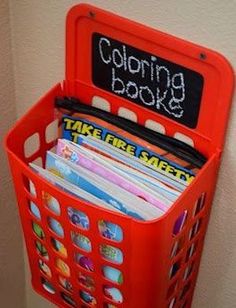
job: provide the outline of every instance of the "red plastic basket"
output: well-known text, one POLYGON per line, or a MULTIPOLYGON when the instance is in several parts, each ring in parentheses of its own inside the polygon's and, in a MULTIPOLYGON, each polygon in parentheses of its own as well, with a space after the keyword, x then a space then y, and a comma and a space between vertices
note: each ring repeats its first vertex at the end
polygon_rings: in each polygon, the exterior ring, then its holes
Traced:
POLYGON ((88 5, 78 5, 70 10, 67 20, 67 33, 66 80, 53 88, 18 121, 6 138, 6 146, 18 201, 20 216, 26 244, 34 289, 43 296, 60 307, 113 307, 138 308, 190 307, 197 275, 218 172, 233 88, 233 74, 230 66, 224 58, 215 52, 149 28, 88 5), (148 119, 163 126, 167 135, 174 136, 179 133, 191 139, 195 147, 208 158, 207 162, 190 185, 165 215, 153 221, 142 222, 87 204, 62 191, 37 175, 28 166, 29 162, 41 160, 45 164, 45 153, 53 147, 58 135, 52 136, 48 134, 57 123, 55 119, 54 102, 55 96, 76 96, 86 104, 91 104, 95 96, 106 100, 111 113, 118 114, 121 107, 135 115, 138 123, 144 125, 148 119), (93 32, 98 32, 184 66, 200 73, 205 78, 198 122, 195 129, 186 126, 99 88, 93 84, 91 75, 92 65, 91 37, 93 32), (98 224, 101 219, 119 225, 123 232, 123 239, 120 243, 107 239, 100 234, 98 224), (89 230, 79 229, 70 222, 67 212, 69 206, 84 213, 89 219, 89 230), (102 249, 106 249, 106 245, 115 247, 123 253, 123 263, 115 264, 102 256, 102 249), (71 237, 72 231, 82 234, 90 240, 92 248, 91 252, 83 251, 73 244, 71 237), (123 282, 118 284, 103 276, 103 266, 110 266, 122 272, 123 282), (75 261, 75 253, 79 253, 93 262, 93 271, 86 269, 75 261), (50 229, 48 222, 49 216, 59 222, 64 230, 64 237, 59 236, 50 229), (172 234, 175 223, 185 210, 188 216, 179 235, 172 234), (105 291, 108 286, 119 290, 123 298, 121 303, 114 302, 105 291), (47 196, 56 198, 60 206, 60 213, 58 216, 47 207, 47 196), (36 204, 40 211, 41 219, 36 218, 29 209, 30 202, 36 204), (33 139, 37 145, 31 153, 26 151, 26 147, 33 139), (29 182, 34 184, 35 194, 30 193, 29 182), (62 249, 55 249, 55 240, 60 242, 62 249), (93 288, 86 286, 85 280, 92 281, 93 288), (44 264, 45 270, 40 269, 39 264, 44 264), (90 298, 87 302, 84 294, 90 298), (33 222, 36 232, 33 231, 33 222))

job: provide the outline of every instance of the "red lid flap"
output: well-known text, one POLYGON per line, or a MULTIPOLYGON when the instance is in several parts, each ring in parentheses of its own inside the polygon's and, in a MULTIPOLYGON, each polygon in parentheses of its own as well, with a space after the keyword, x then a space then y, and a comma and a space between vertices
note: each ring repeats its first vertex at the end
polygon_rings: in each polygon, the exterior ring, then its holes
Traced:
POLYGON ((177 131, 191 137, 198 135, 207 141, 214 147, 222 148, 233 89, 233 73, 231 67, 224 57, 215 52, 208 49, 169 35, 89 5, 81 4, 72 8, 67 16, 66 47, 66 82, 68 86, 73 83, 84 85, 85 89, 92 89, 96 95, 103 97, 117 104, 121 101, 134 111, 141 110, 152 119, 156 119, 162 125, 170 127, 168 133, 173 134, 177 131))

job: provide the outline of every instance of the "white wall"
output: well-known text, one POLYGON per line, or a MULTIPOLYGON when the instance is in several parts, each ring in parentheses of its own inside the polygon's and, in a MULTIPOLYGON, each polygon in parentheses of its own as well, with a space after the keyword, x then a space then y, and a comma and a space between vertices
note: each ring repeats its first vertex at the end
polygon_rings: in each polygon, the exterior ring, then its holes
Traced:
MULTIPOLYGON (((17 209, 13 192, 12 183, 7 164, 6 156, 2 147, 0 149, 0 238, 0 306, 11 308, 25 308, 25 287, 24 266, 22 242, 18 217, 17 209)), ((9 16, 9 8, 7 0, 1 0, 0 3, 0 138, 2 146, 2 138, 12 125, 16 118, 16 114, 14 96, 14 82, 12 66, 11 41, 11 36, 9 16)))
MULTIPOLYGON (((14 68, 16 84, 16 101, 17 115, 19 116, 54 83, 64 78, 64 22, 66 13, 69 8, 80 1, 58 0, 10 0, 11 8, 11 18, 13 27, 14 57, 14 68)), ((205 307, 228 308, 235 307, 236 297, 235 283, 236 279, 236 229, 235 225, 236 217, 236 161, 235 157, 236 149, 235 137, 236 129, 236 110, 233 104, 227 137, 225 150, 209 227, 199 277, 195 294, 193 308, 205 307)), ((224 54, 235 68, 236 66, 236 42, 235 38, 236 22, 236 5, 235 0, 210 0, 206 1, 200 0, 191 1, 187 0, 150 0, 104 1, 89 1, 94 4, 135 20, 183 38, 216 50, 224 54)), ((39 300, 37 296, 28 291, 28 307, 32 308, 49 307, 43 300, 39 300)))

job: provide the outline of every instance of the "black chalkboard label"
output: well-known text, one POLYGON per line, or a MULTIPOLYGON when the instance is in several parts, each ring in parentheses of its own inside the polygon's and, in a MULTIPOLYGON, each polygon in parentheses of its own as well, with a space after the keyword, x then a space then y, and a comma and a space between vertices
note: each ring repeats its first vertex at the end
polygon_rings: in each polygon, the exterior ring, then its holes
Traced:
POLYGON ((98 33, 93 33, 92 40, 92 79, 94 84, 98 87, 106 90, 151 110, 166 116, 189 127, 196 128, 198 118, 203 87, 203 77, 199 73, 182 66, 146 52, 98 33))

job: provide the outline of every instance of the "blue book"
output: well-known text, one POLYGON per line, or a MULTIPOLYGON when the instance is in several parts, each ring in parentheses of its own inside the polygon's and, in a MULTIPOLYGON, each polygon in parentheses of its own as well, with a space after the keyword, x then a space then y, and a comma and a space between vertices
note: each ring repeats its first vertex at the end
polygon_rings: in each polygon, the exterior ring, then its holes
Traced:
MULTIPOLYGON (((81 189, 77 186, 71 183, 51 172, 36 165, 32 163, 29 163, 30 167, 37 173, 41 176, 60 189, 82 200, 84 200, 91 203, 103 208, 119 212, 121 212, 117 209, 116 209, 105 202, 86 191, 81 189)), ((60 214, 58 207, 59 207, 58 202, 57 204, 56 200, 52 199, 50 202, 50 206, 54 213, 60 214)), ((32 202, 31 203, 31 211, 39 220, 40 218, 40 213, 38 210, 37 206, 32 202)), ((32 186, 31 184, 30 189, 32 192, 32 186)))

